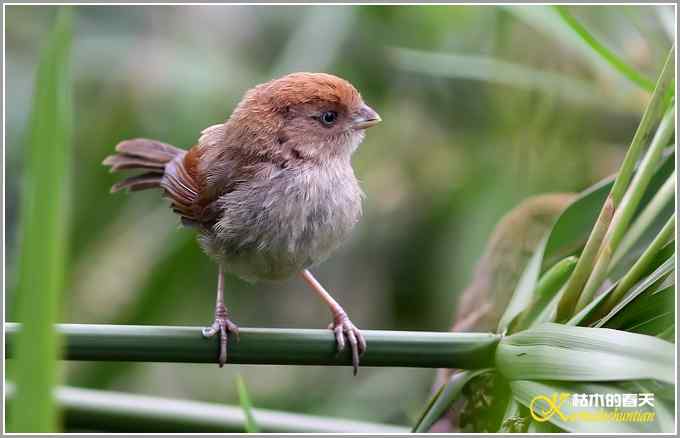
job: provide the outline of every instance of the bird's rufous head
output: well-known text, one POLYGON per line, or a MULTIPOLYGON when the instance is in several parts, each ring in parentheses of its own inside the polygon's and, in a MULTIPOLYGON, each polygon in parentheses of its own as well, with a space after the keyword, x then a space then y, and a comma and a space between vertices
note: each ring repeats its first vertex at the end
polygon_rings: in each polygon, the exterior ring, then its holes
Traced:
POLYGON ((349 157, 363 139, 365 129, 377 124, 382 120, 377 112, 364 103, 360 94, 348 81, 333 75, 322 73, 294 73, 260 85, 248 91, 234 112, 229 122, 243 127, 247 126, 258 147, 273 147, 290 153, 300 159, 320 159, 336 157, 349 157))

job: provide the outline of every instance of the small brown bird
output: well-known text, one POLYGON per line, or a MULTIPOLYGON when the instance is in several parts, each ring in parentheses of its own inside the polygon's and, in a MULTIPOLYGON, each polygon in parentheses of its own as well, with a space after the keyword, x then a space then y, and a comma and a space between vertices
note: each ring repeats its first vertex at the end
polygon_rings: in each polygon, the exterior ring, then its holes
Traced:
POLYGON ((329 328, 334 331, 338 351, 342 351, 348 342, 352 351, 353 370, 356 375, 360 355, 367 349, 364 337, 342 308, 307 269, 325 260, 345 239, 360 217, 362 192, 351 166, 351 156, 365 137, 365 129, 380 123, 380 116, 363 102, 361 95, 349 82, 333 75, 320 73, 295 73, 257 86, 247 92, 228 120, 204 130, 197 144, 187 151, 155 140, 143 139, 126 140, 116 146, 117 154, 108 157, 102 162, 113 170, 144 169, 145 173, 127 178, 114 185, 111 191, 161 188, 184 225, 197 229, 199 245, 218 265, 217 293, 214 324, 203 329, 203 336, 210 337, 220 334, 219 367, 226 363, 228 333, 238 335, 238 328, 229 318, 224 302, 224 273, 229 272, 249 281, 284 279, 298 272, 307 283, 330 307, 334 319, 329 328))

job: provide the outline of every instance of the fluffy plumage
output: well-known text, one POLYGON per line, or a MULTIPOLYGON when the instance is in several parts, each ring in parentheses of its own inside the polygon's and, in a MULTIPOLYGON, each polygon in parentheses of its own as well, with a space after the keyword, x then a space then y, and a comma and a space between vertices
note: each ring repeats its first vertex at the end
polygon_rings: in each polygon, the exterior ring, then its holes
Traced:
POLYGON ((363 103, 361 96, 349 82, 332 75, 315 73, 296 73, 257 86, 247 92, 228 120, 203 131, 196 146, 186 151, 152 140, 139 139, 122 142, 115 149, 119 152, 103 161, 114 171, 126 169, 144 169, 146 174, 131 177, 115 185, 113 191, 128 188, 132 190, 160 187, 171 202, 173 210, 182 218, 182 222, 197 229, 202 248, 228 270, 248 280, 284 278, 322 261, 345 239, 361 215, 361 191, 351 166, 350 157, 363 139, 365 128, 380 120, 377 114, 363 103))

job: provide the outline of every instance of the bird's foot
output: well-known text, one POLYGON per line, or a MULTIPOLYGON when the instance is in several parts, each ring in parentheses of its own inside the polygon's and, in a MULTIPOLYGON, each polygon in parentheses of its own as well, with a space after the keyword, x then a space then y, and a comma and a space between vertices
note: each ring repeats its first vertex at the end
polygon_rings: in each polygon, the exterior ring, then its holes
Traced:
POLYGON ((202 335, 206 338, 210 338, 218 334, 219 334, 220 343, 220 347, 218 359, 219 368, 223 367, 227 359, 227 354, 228 332, 235 335, 238 342, 239 337, 239 330, 238 326, 229 320, 226 316, 222 317, 215 317, 215 320, 211 326, 203 328, 202 335))
POLYGON ((353 374, 356 375, 358 370, 359 362, 359 356, 363 354, 366 350, 366 342, 361 332, 351 321, 345 313, 340 313, 335 316, 333 322, 329 325, 329 329, 333 330, 336 339, 337 349, 338 352, 342 352, 348 342, 351 349, 352 355, 353 374))

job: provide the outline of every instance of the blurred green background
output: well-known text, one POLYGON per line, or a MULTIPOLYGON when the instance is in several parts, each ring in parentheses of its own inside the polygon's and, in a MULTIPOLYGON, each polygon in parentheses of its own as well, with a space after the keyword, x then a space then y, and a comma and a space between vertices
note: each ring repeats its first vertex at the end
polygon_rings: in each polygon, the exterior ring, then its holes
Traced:
MULTIPOLYGON (((75 119, 69 274, 61 321, 77 323, 204 325, 212 321, 216 267, 195 244, 192 231, 183 229, 157 192, 109 195, 109 187, 117 178, 99 164, 119 140, 139 136, 154 138, 186 148, 194 144, 203 128, 225 120, 248 87, 292 71, 328 71, 350 80, 385 121, 369 133, 352 160, 367 196, 364 205, 365 215, 349 243, 315 271, 361 329, 448 330, 458 294, 467 284, 497 219, 524 198, 536 193, 579 191, 617 169, 649 96, 603 63, 547 7, 449 6, 86 6, 73 8, 75 21, 73 56, 75 119)), ((215 365, 63 362, 63 380, 69 385, 236 404, 235 374, 242 373, 255 407, 404 424, 411 424, 428 396, 435 370, 363 368, 354 379, 349 369, 325 367, 229 366, 221 370, 215 365)), ((56 7, 10 6, 6 7, 6 205, 8 320, 13 320, 11 291, 16 280, 18 196, 22 186, 22 154, 39 50, 53 22, 56 7)), ((637 69, 654 79, 674 38, 673 9, 667 6, 588 6, 569 9, 596 37, 637 69)), ((296 278, 277 284, 247 284, 230 276, 225 299, 235 322, 245 327, 325 327, 330 319, 326 307, 296 278)))

